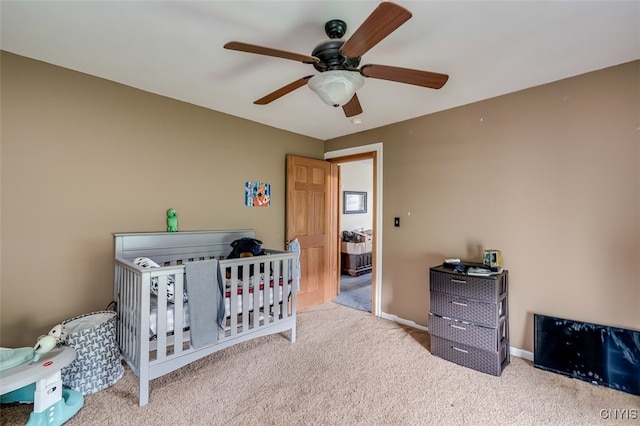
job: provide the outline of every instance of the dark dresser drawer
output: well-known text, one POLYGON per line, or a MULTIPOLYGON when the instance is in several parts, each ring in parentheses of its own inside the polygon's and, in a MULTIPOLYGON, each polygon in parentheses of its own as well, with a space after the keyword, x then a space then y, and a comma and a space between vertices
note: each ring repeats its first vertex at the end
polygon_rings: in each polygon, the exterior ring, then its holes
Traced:
POLYGON ((470 299, 481 300, 495 303, 507 293, 507 272, 505 271, 499 274, 486 277, 471 276, 464 274, 455 272, 441 266, 430 268, 430 291, 435 291, 463 297, 470 299))
POLYGON ((437 336, 445 339, 481 349, 493 351, 497 351, 500 345, 507 337, 507 329, 505 319, 503 318, 500 325, 494 328, 488 327, 484 327, 438 316, 431 313, 429 316, 429 331, 432 336, 437 336))
POLYGON ((506 294, 496 303, 486 302, 461 297, 435 291, 431 291, 430 308, 432 313, 437 315, 467 321, 479 325, 494 327, 498 326, 500 319, 507 315, 507 311, 506 294))
POLYGON ((510 362, 509 345, 508 339, 504 339, 497 351, 485 350, 455 342, 435 336, 431 336, 431 351, 433 355, 466 367, 496 376, 500 376, 503 370, 510 362))

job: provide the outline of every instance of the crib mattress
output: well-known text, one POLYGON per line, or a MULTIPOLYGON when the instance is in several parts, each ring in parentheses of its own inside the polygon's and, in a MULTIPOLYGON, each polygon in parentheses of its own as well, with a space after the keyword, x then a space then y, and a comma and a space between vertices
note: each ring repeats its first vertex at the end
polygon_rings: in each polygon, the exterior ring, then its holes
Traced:
MULTIPOLYGON (((158 312, 158 305, 157 296, 152 292, 150 302, 150 334, 154 339, 157 334, 158 312)), ((172 334, 174 331, 175 305, 172 303, 167 303, 167 313, 166 317, 167 323, 167 333, 172 334)), ((227 279, 225 294, 225 318, 230 317, 231 289, 231 283, 227 279)), ((187 301, 183 305, 183 318, 184 330, 188 330, 190 323, 189 305, 187 301)), ((242 288, 238 288, 237 293, 237 312, 243 312, 243 300, 242 296, 243 292, 242 288)), ((249 299, 249 309, 251 312, 254 308, 254 300, 253 295, 254 291, 253 284, 250 279, 250 285, 249 292, 252 296, 249 299)), ((274 303, 273 289, 275 281, 271 281, 269 288, 269 306, 274 303)), ((259 308, 263 308, 264 304, 264 291, 260 291, 259 294, 259 308)), ((282 291, 279 291, 279 298, 278 303, 282 302, 282 291)), ((264 282, 262 281, 259 286, 260 290, 264 290, 264 282)), ((281 279, 279 285, 281 288, 283 283, 281 279)))

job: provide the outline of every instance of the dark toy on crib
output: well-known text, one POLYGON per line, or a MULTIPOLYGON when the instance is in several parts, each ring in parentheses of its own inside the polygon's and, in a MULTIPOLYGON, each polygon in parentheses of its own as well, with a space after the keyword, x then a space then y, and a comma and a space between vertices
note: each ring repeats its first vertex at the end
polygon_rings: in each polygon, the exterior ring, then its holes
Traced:
MULTIPOLYGON (((231 243, 232 251, 227 257, 227 259, 231 259, 265 255, 267 254, 262 248, 262 241, 257 239, 245 237, 240 239, 235 240, 231 243)), ((227 268, 226 273, 226 278, 229 279, 231 274, 230 268, 227 268)), ((242 267, 238 271, 238 278, 242 279, 242 267)), ((250 274, 253 274, 253 264, 250 267, 250 274)), ((264 265, 261 263, 261 272, 263 272, 264 265)))
POLYGON ((252 238, 245 237, 240 239, 235 240, 230 244, 233 249, 227 257, 229 259, 262 255, 267 254, 261 249, 262 241, 252 238))

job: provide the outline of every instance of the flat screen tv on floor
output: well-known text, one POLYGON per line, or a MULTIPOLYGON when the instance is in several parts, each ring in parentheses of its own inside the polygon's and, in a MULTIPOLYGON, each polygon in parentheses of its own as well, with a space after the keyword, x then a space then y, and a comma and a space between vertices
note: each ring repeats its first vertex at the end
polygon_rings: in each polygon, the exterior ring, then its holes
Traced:
POLYGON ((550 371, 636 395, 640 395, 640 331, 637 331, 534 314, 534 367, 550 371))

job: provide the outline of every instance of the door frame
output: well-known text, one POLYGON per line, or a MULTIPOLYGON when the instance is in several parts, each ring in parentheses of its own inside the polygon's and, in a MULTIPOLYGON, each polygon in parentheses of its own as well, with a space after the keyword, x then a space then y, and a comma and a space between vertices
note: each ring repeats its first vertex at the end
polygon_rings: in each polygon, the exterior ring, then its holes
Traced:
MULTIPOLYGON (((373 221, 374 237, 372 247, 372 314, 376 316, 381 316, 382 272, 382 207, 383 203, 382 178, 382 142, 372 144, 332 151, 325 152, 324 159, 339 164, 341 159, 345 159, 363 154, 372 154, 373 164, 374 193, 373 202, 373 221)), ((336 220, 335 229, 333 235, 339 235, 338 224, 336 220)), ((334 277, 340 282, 339 281, 339 276, 334 277)), ((339 187, 334 189, 339 192, 339 187)), ((338 269, 337 274, 341 273, 338 269)), ((340 195, 336 193, 335 196, 340 195)))

